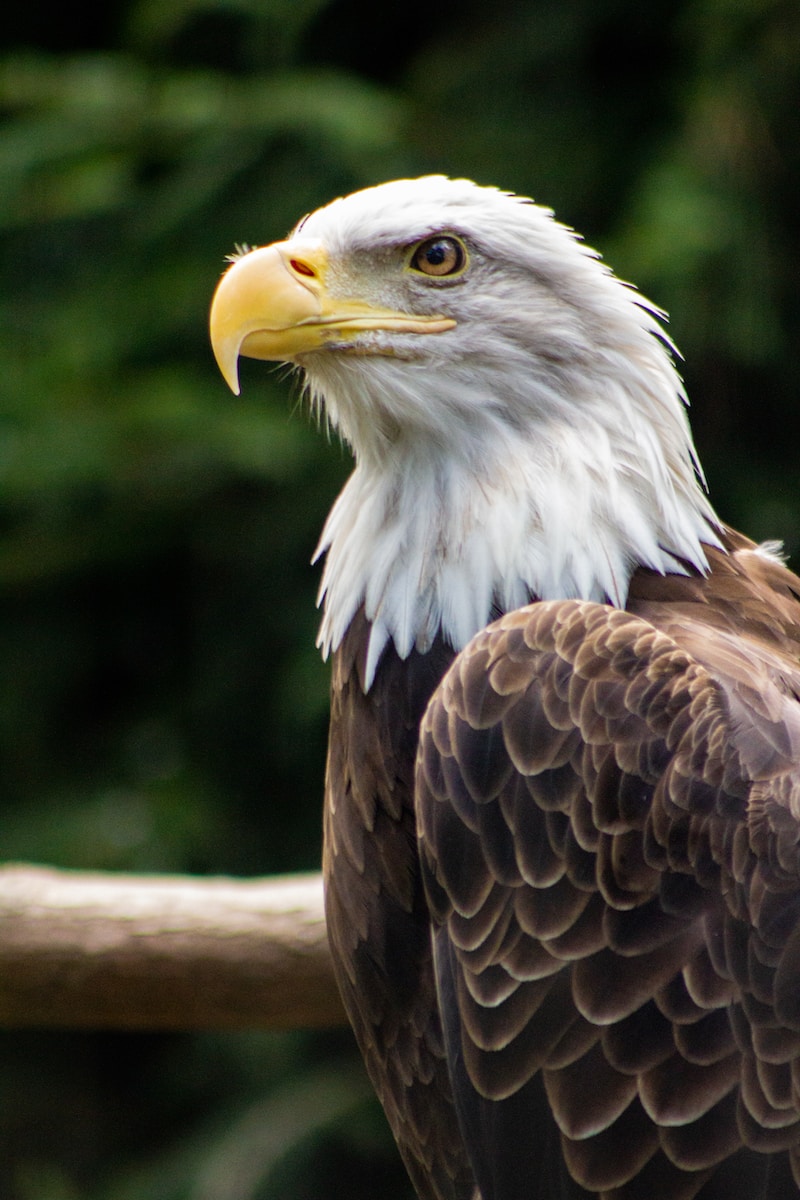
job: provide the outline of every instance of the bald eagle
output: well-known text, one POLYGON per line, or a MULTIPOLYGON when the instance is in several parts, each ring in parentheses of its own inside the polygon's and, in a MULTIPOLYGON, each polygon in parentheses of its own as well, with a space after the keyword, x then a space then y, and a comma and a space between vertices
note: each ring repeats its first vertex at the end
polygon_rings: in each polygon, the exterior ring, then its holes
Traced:
POLYGON ((335 201, 302 220, 287 240, 240 255, 222 278, 211 308, 211 335, 219 367, 235 392, 239 355, 298 365, 311 403, 351 446, 356 465, 321 534, 322 651, 334 659, 324 820, 327 919, 338 978, 359 1047, 421 1200, 788 1200, 800 1186, 800 584, 771 546, 758 547, 720 522, 706 496, 670 346, 656 311, 547 210, 521 198, 461 180, 429 177, 388 183, 335 201))

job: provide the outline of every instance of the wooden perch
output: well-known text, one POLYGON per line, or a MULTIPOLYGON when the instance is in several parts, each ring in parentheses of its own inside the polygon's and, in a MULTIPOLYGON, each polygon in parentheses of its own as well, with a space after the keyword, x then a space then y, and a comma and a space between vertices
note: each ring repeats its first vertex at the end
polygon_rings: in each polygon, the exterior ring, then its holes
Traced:
POLYGON ((321 1027, 343 1023, 344 1016, 333 975, 325 928, 320 875, 302 875, 253 880, 168 876, 143 876, 75 872, 23 865, 0 867, 0 1024, 8 1027, 97 1028, 164 1030, 321 1027))

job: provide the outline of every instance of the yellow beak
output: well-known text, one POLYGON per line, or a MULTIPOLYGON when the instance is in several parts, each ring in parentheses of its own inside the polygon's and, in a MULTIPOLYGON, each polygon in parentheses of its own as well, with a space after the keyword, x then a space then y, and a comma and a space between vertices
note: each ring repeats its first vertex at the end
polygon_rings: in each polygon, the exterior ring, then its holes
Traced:
POLYGON ((455 320, 441 316, 417 316, 374 306, 365 301, 342 299, 330 296, 325 285, 328 263, 322 244, 297 239, 253 250, 235 261, 222 278, 216 290, 210 311, 210 336, 215 357, 222 374, 232 391, 239 394, 238 359, 242 356, 275 361, 293 361, 300 355, 334 344, 340 347, 357 333, 369 330, 392 330, 411 333, 439 333, 455 327, 455 320))

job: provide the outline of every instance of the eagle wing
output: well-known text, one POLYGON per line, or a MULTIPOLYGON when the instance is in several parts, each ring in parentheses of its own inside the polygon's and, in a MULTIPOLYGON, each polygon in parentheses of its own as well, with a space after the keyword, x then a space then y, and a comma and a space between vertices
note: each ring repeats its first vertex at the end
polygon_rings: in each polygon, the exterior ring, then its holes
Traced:
POLYGON ((433 921, 438 994, 459 1120, 484 1200, 523 1200, 595 1196, 608 1200, 752 1200, 796 1194, 800 1129, 800 935, 800 703, 800 672, 756 636, 748 647, 685 611, 668 634, 649 619, 646 598, 634 613, 577 600, 540 603, 508 615, 479 635, 455 661, 423 717, 417 765, 416 800, 423 874, 433 921))

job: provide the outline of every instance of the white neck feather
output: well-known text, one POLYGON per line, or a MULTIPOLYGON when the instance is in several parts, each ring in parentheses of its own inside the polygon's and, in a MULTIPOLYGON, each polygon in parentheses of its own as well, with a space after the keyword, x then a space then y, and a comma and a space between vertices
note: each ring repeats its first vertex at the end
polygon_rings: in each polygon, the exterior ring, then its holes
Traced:
POLYGON ((337 648, 361 603, 372 626, 366 672, 367 688, 389 638, 401 657, 429 647, 438 630, 457 651, 498 613, 540 599, 579 597, 624 606, 631 574, 641 564, 663 573, 707 568, 703 544, 717 544, 717 521, 700 486, 677 375, 664 349, 648 334, 652 352, 623 371, 594 371, 581 388, 576 377, 566 398, 524 376, 525 396, 513 395, 520 376, 509 369, 492 374, 496 404, 487 403, 484 373, 415 370, 414 364, 381 357, 332 359, 308 380, 332 419, 358 451, 356 468, 329 515, 316 555, 327 554, 319 598, 325 607, 319 639, 324 655, 337 648), (385 415, 399 413, 414 403, 417 420, 404 419, 401 429, 385 415), (420 420, 419 391, 426 399, 420 420))

